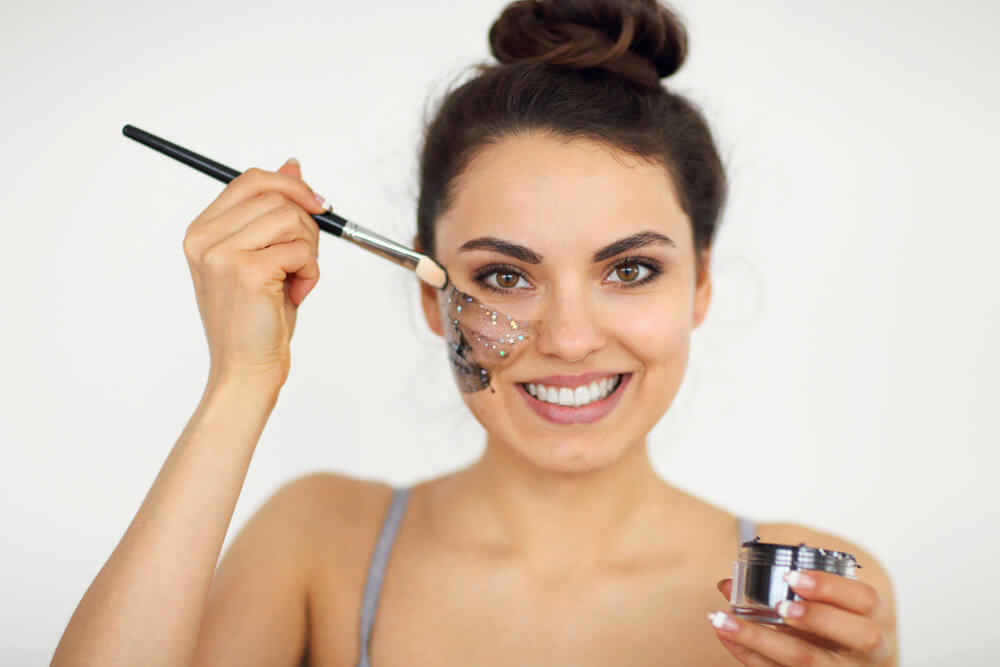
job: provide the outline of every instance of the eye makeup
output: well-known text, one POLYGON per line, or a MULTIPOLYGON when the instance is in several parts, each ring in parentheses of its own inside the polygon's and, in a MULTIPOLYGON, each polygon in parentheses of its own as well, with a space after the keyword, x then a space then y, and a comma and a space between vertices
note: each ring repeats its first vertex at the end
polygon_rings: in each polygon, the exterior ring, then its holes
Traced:
MULTIPOLYGON (((665 272, 663 262, 649 257, 625 257, 614 262, 606 272, 603 280, 625 289, 639 287, 650 283, 665 272), (631 273, 631 278, 625 276, 631 273)), ((517 285, 522 281, 529 282, 525 273, 514 265, 493 263, 485 266, 478 270, 473 277, 476 282, 486 289, 499 294, 508 294, 523 288, 517 285), (513 285, 505 286, 498 283, 494 277, 500 275, 512 277, 517 281, 513 285)))
POLYGON ((615 262, 605 279, 615 277, 609 282, 618 283, 619 287, 628 289, 642 286, 654 280, 664 273, 664 267, 660 261, 644 257, 626 257, 615 262), (624 278, 624 272, 635 270, 636 274, 631 278, 624 278))
POLYGON ((439 306, 448 349, 448 355, 457 384, 464 393, 474 393, 491 387, 492 372, 515 356, 523 348, 525 343, 536 330, 537 322, 529 320, 519 320, 485 304, 474 297, 459 290, 451 283, 439 296, 439 306))

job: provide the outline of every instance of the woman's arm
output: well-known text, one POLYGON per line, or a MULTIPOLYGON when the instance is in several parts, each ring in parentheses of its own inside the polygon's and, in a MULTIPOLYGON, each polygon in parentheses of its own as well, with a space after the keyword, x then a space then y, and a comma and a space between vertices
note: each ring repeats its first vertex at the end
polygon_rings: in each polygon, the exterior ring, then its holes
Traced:
POLYGON ((277 392, 263 391, 255 384, 231 382, 206 389, 196 410, 172 450, 127 531, 87 591, 73 615, 56 650, 52 665, 133 665, 138 664, 187 665, 191 663, 210 582, 254 449, 277 398, 277 392))
POLYGON ((302 181, 297 162, 289 161, 275 173, 251 168, 230 182, 223 191, 190 225, 183 240, 210 352, 209 379, 197 409, 177 441, 127 531, 76 609, 53 656, 53 665, 190 665, 196 648, 210 582, 254 450, 291 365, 289 348, 298 308, 320 277, 316 260, 319 228, 308 212, 324 211, 322 200, 302 181))
POLYGON ((254 666, 300 665, 308 650, 310 586, 313 569, 312 533, 323 529, 324 523, 315 519, 322 503, 317 492, 324 483, 321 475, 308 475, 287 483, 269 498, 253 515, 234 539, 217 567, 205 604, 195 656, 191 664, 195 666, 218 667, 223 665, 254 666))

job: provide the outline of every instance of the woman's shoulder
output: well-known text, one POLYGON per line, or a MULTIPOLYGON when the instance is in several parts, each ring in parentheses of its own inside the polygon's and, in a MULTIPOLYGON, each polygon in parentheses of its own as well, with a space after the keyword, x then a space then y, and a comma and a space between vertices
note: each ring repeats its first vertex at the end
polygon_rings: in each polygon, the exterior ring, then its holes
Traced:
POLYGON ((324 471, 305 474, 288 481, 278 488, 264 504, 264 508, 270 507, 284 519, 281 523, 300 540, 305 539, 308 546, 318 547, 324 556, 351 560, 368 557, 393 493, 393 487, 383 482, 324 471), (332 554, 328 547, 331 541, 337 544, 332 554))
POLYGON ((362 509, 390 498, 394 487, 383 482, 343 474, 330 471, 316 471, 299 476, 282 484, 272 495, 272 499, 282 498, 290 504, 299 505, 299 509, 317 509, 317 505, 324 506, 328 503, 332 503, 338 507, 349 505, 362 509))
POLYGON ((215 664, 214 655, 253 656, 252 662, 269 661, 267 657, 282 656, 281 661, 300 653, 305 641, 311 654, 336 655, 338 664, 346 662, 338 657, 353 655, 357 633, 357 611, 360 607, 360 586, 384 510, 393 492, 388 485, 331 473, 307 474, 285 483, 260 506, 234 538, 215 571, 202 621, 197 664, 215 664), (313 635, 308 631, 314 621, 331 630, 313 635))
POLYGON ((318 472, 302 475, 282 484, 259 506, 234 539, 221 565, 223 570, 229 569, 231 560, 247 571, 256 564, 280 562, 289 570, 289 578, 303 583, 321 570, 337 569, 344 572, 365 567, 373 549, 381 522, 392 496, 392 487, 380 482, 329 472, 318 472))

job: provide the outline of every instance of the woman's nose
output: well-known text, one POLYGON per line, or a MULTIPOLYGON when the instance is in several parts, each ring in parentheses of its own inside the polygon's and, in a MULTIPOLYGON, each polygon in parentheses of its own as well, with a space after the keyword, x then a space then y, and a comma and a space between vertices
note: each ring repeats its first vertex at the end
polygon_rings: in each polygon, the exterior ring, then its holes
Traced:
POLYGON ((605 345, 606 337, 604 329, 601 325, 591 296, 584 290, 555 290, 551 293, 540 318, 540 325, 536 340, 536 347, 541 354, 554 356, 569 363, 582 360, 605 345))

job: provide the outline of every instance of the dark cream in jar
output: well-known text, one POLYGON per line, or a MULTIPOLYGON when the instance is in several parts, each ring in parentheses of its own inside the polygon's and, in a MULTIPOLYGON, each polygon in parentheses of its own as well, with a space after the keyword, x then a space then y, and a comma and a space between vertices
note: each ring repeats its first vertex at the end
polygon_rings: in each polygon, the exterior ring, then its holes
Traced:
POLYGON ((795 570, 828 572, 853 579, 857 578, 855 570, 861 567, 852 554, 807 546, 803 543, 797 546, 759 542, 759 537, 754 540, 742 543, 738 559, 733 566, 733 580, 730 597, 731 610, 733 614, 745 620, 768 623, 784 624, 784 620, 777 612, 777 605, 784 600, 797 601, 804 599, 795 594, 784 578, 785 573, 795 570))

